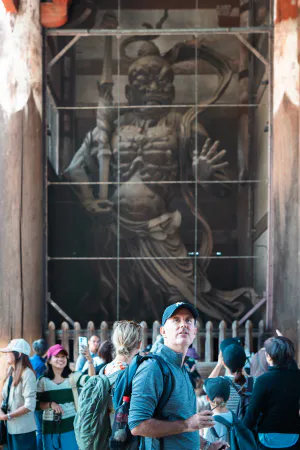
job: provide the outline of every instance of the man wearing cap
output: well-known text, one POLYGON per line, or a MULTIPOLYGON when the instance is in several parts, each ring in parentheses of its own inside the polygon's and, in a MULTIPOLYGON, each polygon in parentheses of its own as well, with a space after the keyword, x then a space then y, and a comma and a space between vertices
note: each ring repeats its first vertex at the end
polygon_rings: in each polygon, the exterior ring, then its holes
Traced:
POLYGON ((155 418, 155 411, 163 392, 164 384, 162 372, 155 360, 147 360, 140 365, 133 380, 132 393, 128 423, 133 435, 145 437, 143 449, 148 450, 157 450, 161 448, 161 440, 163 439, 163 450, 196 450, 201 449, 218 450, 227 444, 223 441, 211 444, 202 438, 200 443, 199 429, 213 426, 214 422, 210 410, 196 414, 196 397, 186 369, 184 365, 185 356, 196 335, 196 320, 198 316, 197 310, 189 303, 179 302, 168 307, 164 312, 160 332, 164 339, 164 344, 159 344, 156 354, 163 358, 169 366, 173 376, 174 384, 172 392, 166 406, 162 409, 162 414, 165 420, 159 420, 155 418))

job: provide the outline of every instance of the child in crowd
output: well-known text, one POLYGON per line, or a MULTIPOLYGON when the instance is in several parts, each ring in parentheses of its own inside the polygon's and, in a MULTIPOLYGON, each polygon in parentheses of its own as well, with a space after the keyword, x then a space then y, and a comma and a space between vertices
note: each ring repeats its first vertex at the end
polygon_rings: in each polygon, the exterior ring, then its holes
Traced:
POLYGON ((256 443, 253 434, 243 425, 234 412, 227 408, 227 403, 230 396, 230 383, 228 379, 221 377, 210 378, 205 381, 204 386, 213 414, 215 422, 215 425, 211 428, 204 429, 204 438, 208 441, 212 443, 222 439, 226 441, 230 446, 231 450, 253 450, 257 449, 256 443))
MULTIPOLYGON (((231 411, 227 408, 227 402, 229 398, 230 394, 230 384, 228 380, 222 377, 218 377, 216 378, 208 378, 204 383, 204 389, 206 393, 206 397, 210 404, 211 410, 213 410, 214 418, 215 420, 217 415, 223 417, 228 422, 232 425, 233 419, 233 415, 231 411)), ((210 442, 214 442, 221 438, 225 440, 229 443, 229 435, 228 428, 221 423, 216 421, 216 425, 212 428, 208 428, 204 430, 204 438, 210 442)))

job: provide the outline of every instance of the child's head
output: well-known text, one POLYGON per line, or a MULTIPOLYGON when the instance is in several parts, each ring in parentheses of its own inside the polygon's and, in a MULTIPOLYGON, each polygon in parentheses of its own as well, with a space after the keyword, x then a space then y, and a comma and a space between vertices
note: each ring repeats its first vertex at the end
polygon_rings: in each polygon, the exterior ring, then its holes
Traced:
POLYGON ((225 378, 221 377, 215 378, 208 378, 204 383, 204 388, 211 405, 213 408, 218 407, 225 407, 230 395, 230 385, 229 381, 225 378))

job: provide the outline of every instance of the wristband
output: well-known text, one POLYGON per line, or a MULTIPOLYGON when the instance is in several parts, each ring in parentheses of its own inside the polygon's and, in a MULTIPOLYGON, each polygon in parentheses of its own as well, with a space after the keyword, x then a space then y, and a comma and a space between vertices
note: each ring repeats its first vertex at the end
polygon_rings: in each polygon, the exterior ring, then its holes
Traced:
POLYGON ((89 365, 93 364, 93 361, 88 361, 88 364, 91 364, 89 365))

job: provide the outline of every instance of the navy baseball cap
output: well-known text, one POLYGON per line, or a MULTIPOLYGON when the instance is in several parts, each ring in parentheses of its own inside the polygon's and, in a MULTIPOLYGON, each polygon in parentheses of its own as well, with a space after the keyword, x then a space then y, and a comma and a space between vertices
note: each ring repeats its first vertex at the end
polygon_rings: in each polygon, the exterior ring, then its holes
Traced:
POLYGON ((237 337, 233 338, 234 337, 230 337, 223 340, 220 345, 220 349, 223 353, 225 349, 225 348, 233 344, 237 345, 241 345, 241 339, 237 337))
POLYGON ((197 309, 192 305, 189 303, 182 302, 178 302, 174 304, 173 304, 166 308, 163 314, 162 321, 162 326, 164 326, 164 325, 169 318, 173 316, 175 312, 179 309, 185 308, 189 310, 192 314, 196 320, 199 316, 197 309))
POLYGON ((227 346, 223 352, 222 351, 224 364, 233 372, 235 372, 239 369, 243 368, 246 362, 246 355, 244 350, 240 345, 232 344, 228 346, 227 346))
POLYGON ((214 378, 209 378, 205 380, 204 384, 204 388, 207 395, 212 402, 217 397, 223 398, 222 399, 226 402, 227 402, 229 398, 230 394, 230 382, 225 378, 221 377, 218 377, 214 378))

